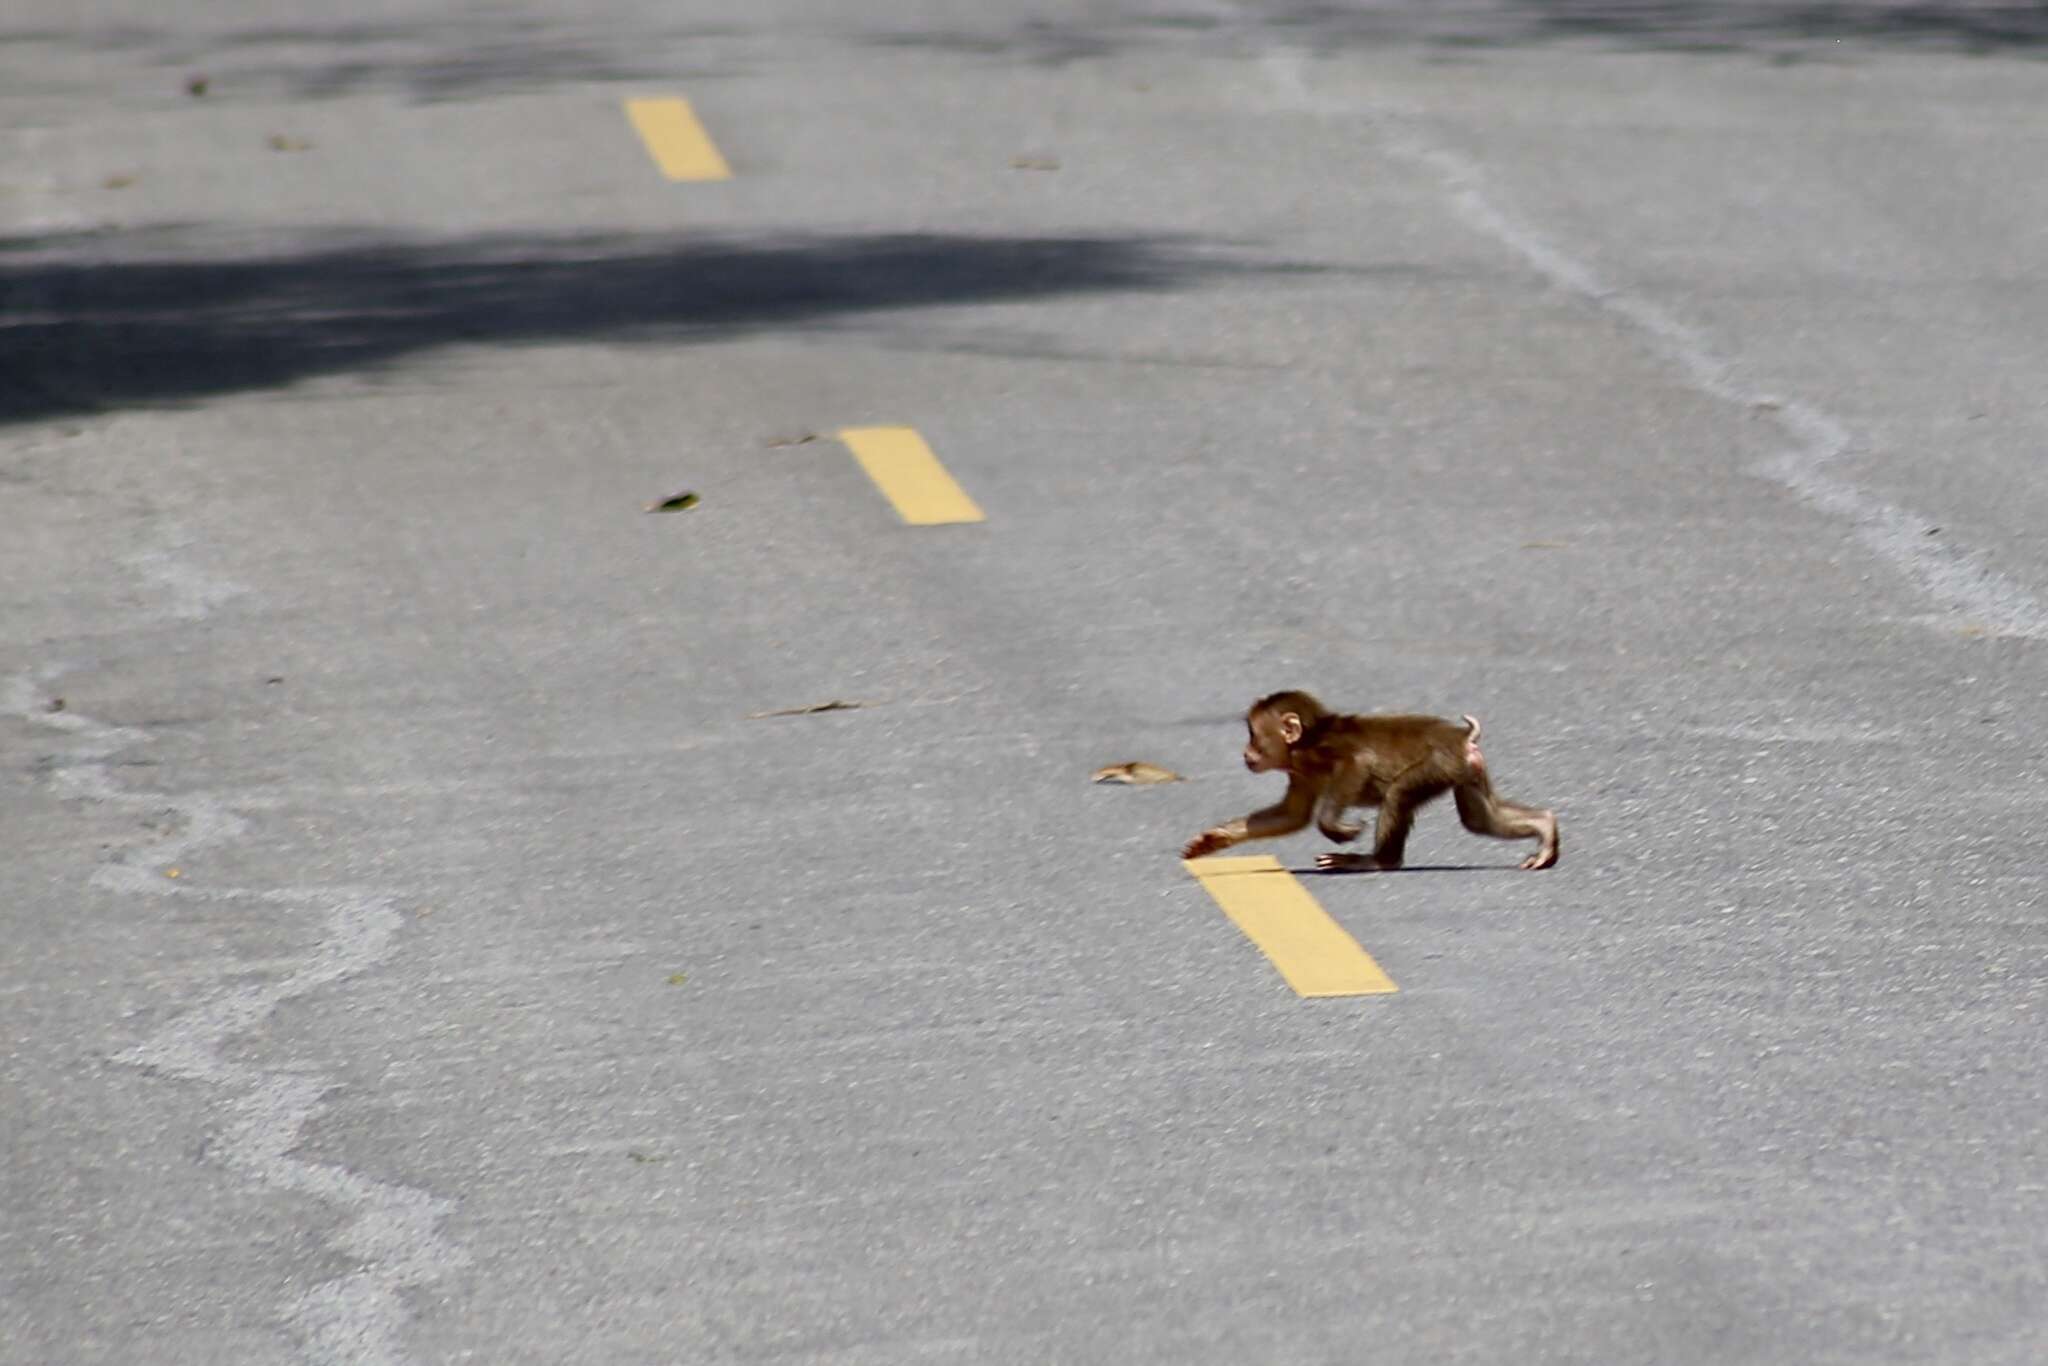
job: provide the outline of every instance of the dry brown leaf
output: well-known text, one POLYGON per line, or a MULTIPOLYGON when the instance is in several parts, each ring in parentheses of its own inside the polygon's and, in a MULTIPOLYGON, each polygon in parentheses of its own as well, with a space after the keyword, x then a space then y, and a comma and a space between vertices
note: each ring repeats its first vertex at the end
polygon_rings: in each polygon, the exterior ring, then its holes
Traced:
POLYGON ((1130 785, 1149 785, 1185 781, 1182 776, 1166 768, 1143 761, 1132 761, 1105 767, 1093 773, 1091 781, 1097 783, 1118 783, 1130 785))
POLYGON ((1061 167, 1057 158, 1042 156, 1018 156, 1013 158, 1010 164, 1015 169, 1037 171, 1056 171, 1061 167))
POLYGON ((295 152, 308 150, 313 146, 310 141, 282 134, 272 134, 267 140, 267 145, 273 150, 281 152, 295 152))
POLYGON ((801 706, 750 713, 746 719, 760 719, 777 717, 810 715, 834 711, 859 709, 869 705, 863 701, 834 700, 801 706))
POLYGON ((818 434, 811 431, 795 435, 780 435, 768 438, 762 443, 769 448, 782 448, 812 443, 824 439, 818 434))
POLYGON ((108 176, 103 182, 103 187, 107 189, 120 189, 129 187, 135 184, 137 177, 131 173, 118 173, 108 176))

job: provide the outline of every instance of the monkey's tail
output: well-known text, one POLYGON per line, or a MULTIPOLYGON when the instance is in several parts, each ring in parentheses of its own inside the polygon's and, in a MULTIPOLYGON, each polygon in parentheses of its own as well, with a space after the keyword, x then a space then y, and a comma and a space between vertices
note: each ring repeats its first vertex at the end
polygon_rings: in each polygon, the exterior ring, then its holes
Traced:
POLYGON ((1462 718, 1469 728, 1468 745, 1476 746, 1480 740, 1482 729, 1479 719, 1469 714, 1463 714, 1462 718))

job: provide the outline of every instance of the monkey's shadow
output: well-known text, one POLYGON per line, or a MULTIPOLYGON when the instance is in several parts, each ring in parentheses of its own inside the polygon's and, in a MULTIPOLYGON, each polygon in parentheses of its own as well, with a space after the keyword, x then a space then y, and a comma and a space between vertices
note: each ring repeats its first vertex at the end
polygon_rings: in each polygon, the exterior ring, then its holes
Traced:
POLYGON ((1405 865, 1398 869, 1376 869, 1370 870, 1309 867, 1285 869, 1296 876, 1335 877, 1380 877, 1430 873, 1496 873, 1525 871, 1517 864, 1488 865, 1405 865))

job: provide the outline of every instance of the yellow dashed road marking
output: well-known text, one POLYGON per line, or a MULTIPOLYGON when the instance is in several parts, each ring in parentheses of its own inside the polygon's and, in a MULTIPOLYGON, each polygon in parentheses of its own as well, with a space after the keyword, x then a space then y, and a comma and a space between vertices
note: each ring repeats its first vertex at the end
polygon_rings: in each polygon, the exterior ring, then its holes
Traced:
POLYGON ((905 522, 917 525, 981 522, 985 514, 950 476, 918 433, 909 427, 869 427, 842 429, 838 434, 876 485, 887 496, 905 522))
POLYGON ((1210 857, 1184 862, 1238 928, 1262 950, 1297 994, 1305 998, 1393 993, 1399 989, 1374 960, 1320 906, 1302 885, 1272 856, 1210 857))
POLYGON ((626 113, 663 175, 671 181, 725 180, 732 176, 727 164, 695 116, 687 101, 678 97, 627 100, 625 104, 626 113))

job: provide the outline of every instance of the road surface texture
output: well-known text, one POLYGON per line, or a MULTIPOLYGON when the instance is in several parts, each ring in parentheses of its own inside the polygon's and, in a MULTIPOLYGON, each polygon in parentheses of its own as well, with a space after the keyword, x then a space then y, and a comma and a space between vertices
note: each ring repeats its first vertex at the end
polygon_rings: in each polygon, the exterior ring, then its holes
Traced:
POLYGON ((12 0, 0 34, 0 1360, 12 1363, 1941 1363, 2030 1366, 2048 1359, 2048 721, 2048 11, 2035 4, 1380 3, 1158 0, 367 3, 12 0), (1400 875, 1312 877, 1314 834, 1269 846, 1399 992, 1301 999, 1176 858, 1187 837, 1275 796, 1238 763, 1243 705, 1289 685, 1353 708, 1479 714, 1502 791, 1559 810, 1564 861, 1541 875, 1432 807, 1400 875), (835 434, 861 426, 914 428, 984 520, 907 523, 835 434), (669 180, 626 113, 634 99, 683 100, 731 176, 669 180), (1189 777, 1161 787, 1090 786, 1095 767, 1140 758, 1189 777))

